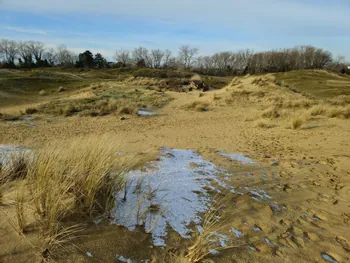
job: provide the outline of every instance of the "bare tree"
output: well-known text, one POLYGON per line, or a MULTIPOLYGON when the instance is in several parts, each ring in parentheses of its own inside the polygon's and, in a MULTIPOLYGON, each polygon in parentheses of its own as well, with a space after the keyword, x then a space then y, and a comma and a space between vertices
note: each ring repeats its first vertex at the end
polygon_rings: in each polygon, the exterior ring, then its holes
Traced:
POLYGON ((126 50, 118 50, 120 51, 116 51, 115 58, 118 61, 116 62, 120 62, 122 63, 124 67, 130 62, 130 52, 126 50))
POLYGON ((152 62, 147 49, 143 47, 138 47, 140 48, 135 48, 132 53, 132 58, 135 64, 136 65, 141 66, 139 65, 143 65, 146 67, 150 67, 152 64, 152 62))
POLYGON ((68 50, 65 45, 61 45, 57 47, 57 59, 58 65, 66 67, 72 66, 77 59, 77 56, 68 50))
POLYGON ((194 56, 198 53, 198 49, 196 48, 191 48, 191 47, 187 45, 184 45, 179 48, 179 58, 180 62, 183 66, 183 67, 187 69, 191 67, 194 61, 194 56))
POLYGON ((33 61, 33 54, 31 49, 28 44, 28 42, 20 42, 18 43, 18 47, 19 57, 20 55, 19 61, 22 67, 23 66, 29 67, 32 65, 33 61))
POLYGON ((6 63, 7 63, 10 65, 14 65, 15 63, 15 59, 17 58, 18 54, 18 46, 16 42, 11 40, 3 39, 2 39, 0 43, 0 53, 4 55, 3 56, 5 59, 6 63))
POLYGON ((45 53, 44 51, 43 57, 44 61, 45 59, 49 65, 52 66, 56 65, 58 63, 57 60, 57 56, 55 50, 52 48, 48 49, 45 53))
POLYGON ((164 52, 162 50, 158 49, 154 49, 153 51, 152 49, 150 53, 152 65, 150 65, 154 68, 160 68, 164 55, 164 52))
POLYGON ((27 44, 36 61, 37 64, 41 64, 42 62, 42 58, 43 54, 45 51, 44 43, 37 41, 28 41, 27 44))
POLYGON ((172 53, 171 52, 170 50, 166 49, 164 52, 164 59, 163 66, 165 67, 169 67, 169 62, 171 58, 172 53))

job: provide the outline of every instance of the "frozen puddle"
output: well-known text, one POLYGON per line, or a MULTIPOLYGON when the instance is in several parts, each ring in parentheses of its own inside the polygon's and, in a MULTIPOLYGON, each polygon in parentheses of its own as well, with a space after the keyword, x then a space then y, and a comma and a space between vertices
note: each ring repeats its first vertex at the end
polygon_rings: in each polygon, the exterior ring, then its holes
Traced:
POLYGON ((119 193, 116 200, 116 204, 113 214, 113 223, 125 226, 130 230, 134 230, 138 226, 144 226, 146 232, 151 233, 153 241, 156 246, 166 246, 165 241, 167 234, 167 227, 170 227, 184 238, 191 238, 190 233, 194 231, 188 226, 191 224, 197 225, 201 223, 200 213, 206 212, 211 202, 210 194, 205 189, 214 187, 209 182, 213 179, 217 182, 221 179, 218 174, 222 174, 222 170, 218 168, 212 163, 206 160, 198 154, 190 150, 180 150, 163 148, 160 160, 154 163, 154 169, 149 169, 145 172, 137 171, 133 171, 128 174, 126 191, 119 193))
POLYGON ((229 153, 222 152, 218 152, 219 155, 226 157, 234 161, 237 161, 243 164, 247 164, 252 165, 258 164, 252 160, 253 159, 247 157, 242 154, 238 153, 229 154, 229 153))
POLYGON ((18 155, 22 153, 26 150, 24 147, 9 145, 0 145, 0 166, 6 166, 10 161, 12 157, 18 155))
POLYGON ((338 263, 338 261, 336 260, 331 256, 326 253, 321 253, 321 256, 325 261, 333 263, 338 263))
POLYGON ((137 111, 137 115, 142 116, 154 116, 155 114, 151 109, 143 108, 142 108, 137 111))

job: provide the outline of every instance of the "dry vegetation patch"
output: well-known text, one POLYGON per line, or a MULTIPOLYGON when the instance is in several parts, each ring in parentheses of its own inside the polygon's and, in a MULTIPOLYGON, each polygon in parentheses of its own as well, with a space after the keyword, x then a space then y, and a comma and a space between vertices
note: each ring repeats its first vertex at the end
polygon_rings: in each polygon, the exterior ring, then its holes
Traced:
POLYGON ((38 238, 32 245, 33 249, 37 252, 42 261, 54 260, 62 252, 67 251, 65 245, 71 242, 78 233, 84 229, 84 225, 98 215, 109 217, 109 211, 113 208, 115 195, 124 188, 125 174, 131 170, 139 167, 149 160, 149 155, 137 155, 119 154, 117 144, 106 138, 99 139, 90 137, 50 143, 38 150, 32 152, 32 155, 25 159, 20 155, 7 165, 5 170, 1 168, 0 179, 2 188, 12 180, 20 180, 16 187, 15 204, 16 221, 11 219, 6 209, 0 209, 16 231, 20 232, 26 241, 31 242, 26 237, 27 218, 34 217, 36 221, 31 223, 35 228, 38 238))
POLYGON ((196 101, 189 103, 183 106, 184 109, 186 110, 195 111, 204 112, 209 110, 209 103, 200 101, 196 101))

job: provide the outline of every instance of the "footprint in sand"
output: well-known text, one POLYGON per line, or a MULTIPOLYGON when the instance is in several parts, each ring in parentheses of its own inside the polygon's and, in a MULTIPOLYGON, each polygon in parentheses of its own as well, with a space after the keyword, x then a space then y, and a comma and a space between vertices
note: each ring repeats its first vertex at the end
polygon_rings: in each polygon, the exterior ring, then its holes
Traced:
POLYGON ((350 252, 350 246, 348 242, 344 237, 338 236, 337 235, 336 240, 344 249, 345 250, 348 252, 350 252))
POLYGON ((319 238, 315 233, 311 232, 305 232, 303 233, 305 237, 306 238, 312 241, 316 241, 320 239, 319 238))

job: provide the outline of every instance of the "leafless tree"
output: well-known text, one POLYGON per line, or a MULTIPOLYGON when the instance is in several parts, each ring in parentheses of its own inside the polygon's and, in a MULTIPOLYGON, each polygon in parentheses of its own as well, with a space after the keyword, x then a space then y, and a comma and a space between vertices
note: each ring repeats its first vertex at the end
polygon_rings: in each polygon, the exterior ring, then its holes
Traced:
POLYGON ((23 66, 27 66, 27 67, 32 65, 33 61, 33 54, 31 49, 28 44, 28 42, 19 42, 18 45, 18 49, 20 62, 21 62, 23 66))
POLYGON ((31 41, 27 42, 28 47, 33 55, 35 59, 37 64, 40 64, 42 62, 42 58, 43 54, 45 51, 45 47, 44 43, 37 41, 31 41))
POLYGON ((148 49, 143 47, 137 47, 139 48, 135 48, 132 52, 132 58, 136 66, 141 64, 140 62, 142 61, 145 67, 150 67, 152 64, 151 59, 149 55, 148 49))
POLYGON ((198 49, 196 48, 191 48, 191 47, 187 45, 184 45, 179 48, 179 60, 181 64, 182 64, 184 68, 189 69, 194 61, 194 56, 198 53, 198 49))
POLYGON ((65 45, 61 45, 57 47, 57 59, 58 65, 62 66, 67 67, 74 65, 74 62, 77 60, 76 55, 69 51, 65 45))
POLYGON ((16 42, 11 40, 3 39, 0 42, 0 52, 5 59, 6 63, 13 65, 15 64, 15 59, 17 58, 18 54, 18 46, 16 42))
POLYGON ((155 50, 151 50, 150 55, 151 59, 149 60, 153 63, 152 64, 151 66, 154 68, 160 68, 161 66, 164 55, 164 52, 162 50, 158 49, 153 49, 155 50))
POLYGON ((169 67, 169 62, 171 58, 172 54, 170 50, 166 49, 164 52, 164 61, 163 66, 165 67, 169 67))
POLYGON ((120 49, 122 50, 116 51, 115 58, 118 61, 116 62, 120 62, 124 65, 122 66, 126 66, 130 61, 130 52, 126 50, 120 49))
POLYGON ((43 59, 47 61, 50 66, 53 66, 57 64, 58 63, 57 60, 57 55, 54 49, 53 48, 49 48, 51 49, 46 50, 43 55, 43 59))

